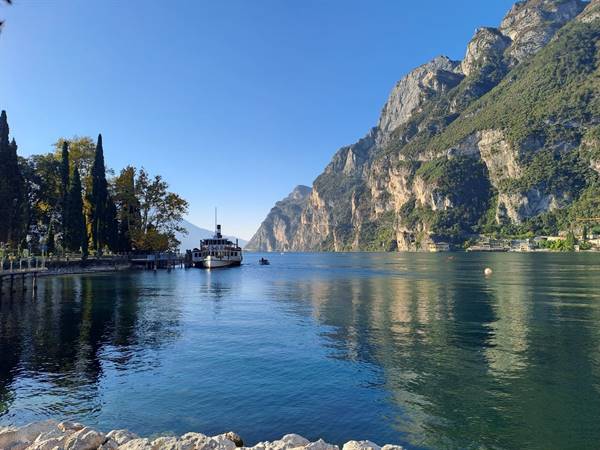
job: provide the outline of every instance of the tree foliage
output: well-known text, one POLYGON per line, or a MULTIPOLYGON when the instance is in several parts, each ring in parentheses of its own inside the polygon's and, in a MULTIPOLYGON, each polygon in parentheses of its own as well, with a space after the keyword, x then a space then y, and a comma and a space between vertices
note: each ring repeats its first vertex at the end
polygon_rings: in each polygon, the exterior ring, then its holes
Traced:
POLYGON ((142 168, 139 172, 135 185, 136 195, 139 201, 140 213, 140 226, 134 235, 137 248, 143 250, 165 250, 175 248, 180 244, 174 235, 178 232, 185 233, 185 229, 181 224, 184 215, 187 211, 188 203, 178 195, 168 191, 168 185, 159 174, 152 177, 142 168), (156 239, 157 234, 163 234, 166 239, 156 239))
POLYGON ((9 141, 9 128, 6 111, 2 111, 0 115, 0 219, 0 242, 17 248, 26 236, 26 220, 27 210, 25 184, 22 175, 17 154, 17 145, 14 139, 9 141))
POLYGON ((82 186, 78 168, 75 167, 69 189, 67 204, 67 212, 66 221, 64 225, 65 229, 65 244, 67 249, 71 251, 80 251, 86 256, 88 252, 88 241, 86 224, 84 214, 82 194, 82 186))
MULTIPOLYGON (((67 144, 69 151, 69 168, 71 174, 76 166, 79 169, 82 185, 87 188, 95 158, 96 150, 96 144, 92 138, 86 136, 82 137, 74 136, 71 138, 61 138, 54 144, 56 157, 61 155, 64 145, 67 144)), ((110 174, 110 170, 106 172, 110 174)))
POLYGON ((109 192, 105 166, 102 139, 102 135, 100 134, 97 141, 94 162, 91 169, 91 187, 88 195, 88 199, 90 206, 89 221, 92 247, 98 252, 102 252, 106 247, 112 250, 116 250, 118 240, 117 236, 116 217, 116 209, 109 192))
POLYGON ((180 223, 187 210, 187 202, 168 189, 168 185, 160 175, 152 177, 143 169, 138 172, 134 166, 125 167, 116 178, 108 178, 113 172, 105 167, 103 142, 100 134, 96 145, 89 137, 60 138, 55 144, 55 152, 22 158, 18 158, 16 143, 10 140, 6 113, 0 114, 0 216, 8 219, 0 221, 0 242, 15 250, 24 242, 26 233, 29 233, 28 243, 35 252, 41 250, 41 244, 45 243, 51 252, 81 252, 87 256, 89 246, 97 252, 163 251, 177 248, 176 232, 185 232, 180 223))
POLYGON ((114 188, 115 194, 115 200, 119 213, 119 246, 121 251, 128 252, 134 249, 134 236, 141 227, 141 222, 140 203, 136 193, 135 182, 136 168, 129 166, 122 170, 120 174, 115 180, 114 188))

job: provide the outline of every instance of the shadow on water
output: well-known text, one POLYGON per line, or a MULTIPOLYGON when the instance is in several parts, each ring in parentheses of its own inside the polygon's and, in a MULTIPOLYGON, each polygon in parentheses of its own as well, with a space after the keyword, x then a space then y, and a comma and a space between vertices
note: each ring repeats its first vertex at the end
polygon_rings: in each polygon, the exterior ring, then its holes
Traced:
POLYGON ((137 279, 129 275, 93 276, 69 276, 44 279, 40 284, 37 294, 34 299, 29 292, 0 299, 0 381, 2 388, 0 396, 0 416, 10 421, 18 416, 20 423, 47 417, 80 417, 90 415, 102 408, 99 387, 104 363, 111 362, 118 369, 127 370, 135 359, 137 347, 158 348, 177 338, 177 310, 155 317, 139 308, 139 297, 152 294, 152 289, 142 289, 137 279), (15 399, 15 394, 19 395, 19 409, 13 412, 11 406, 15 399), (110 356, 105 355, 110 348, 110 356))
POLYGON ((214 434, 233 428, 249 442, 276 438, 290 431, 339 443, 354 438, 401 443, 410 448, 595 448, 600 436, 596 422, 600 414, 600 259, 597 255, 445 254, 271 254, 271 267, 258 267, 253 254, 242 268, 212 272, 195 270, 49 278, 40 282, 37 298, 0 299, 0 423, 21 423, 48 417, 73 418, 106 429, 126 426, 140 433, 200 431, 214 434), (491 277, 482 276, 484 267, 495 270, 491 277))

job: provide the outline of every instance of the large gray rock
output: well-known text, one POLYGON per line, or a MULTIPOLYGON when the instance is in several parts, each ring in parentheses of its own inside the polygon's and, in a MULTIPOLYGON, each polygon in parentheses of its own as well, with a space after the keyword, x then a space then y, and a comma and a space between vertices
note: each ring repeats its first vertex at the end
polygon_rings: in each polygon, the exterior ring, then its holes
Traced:
POLYGON ((264 442, 260 442, 251 448, 255 450, 286 450, 298 448, 303 448, 309 444, 310 444, 310 441, 303 437, 297 434, 287 434, 280 439, 275 441, 270 442, 268 441, 264 442))
POLYGON ((53 450, 57 448, 63 449, 69 437, 77 431, 69 427, 65 427, 63 422, 56 427, 47 432, 40 434, 32 444, 26 449, 31 450, 53 450))
POLYGON ((233 442, 236 446, 237 447, 243 447, 244 445, 243 439, 236 433, 231 431, 224 434, 224 437, 228 439, 233 442))
POLYGON ((90 428, 85 427, 70 435, 65 441, 64 450, 96 450, 105 442, 106 438, 104 434, 90 428))
POLYGON ((321 439, 317 440, 317 441, 310 443, 303 448, 306 450, 339 450, 339 447, 336 445, 330 444, 321 439))
POLYGON ((113 439, 107 438, 103 444, 97 449, 99 450, 116 450, 120 447, 119 446, 113 439))
POLYGON ((65 432, 74 432, 82 430, 85 426, 84 425, 80 423, 67 421, 63 421, 58 424, 57 427, 60 431, 65 432))
POLYGON ((214 437, 209 437, 200 433, 185 433, 178 441, 176 450, 235 450, 236 448, 235 444, 223 435, 219 435, 214 437))
POLYGON ((154 450, 149 439, 145 438, 137 438, 128 441, 125 443, 119 446, 119 450, 154 450))
POLYGON ((243 447, 243 441, 239 435, 231 431, 229 432, 214 436, 211 439, 216 442, 221 446, 232 450, 236 447, 243 447))
POLYGON ((367 440, 359 441, 353 441, 348 442, 344 445, 342 450, 381 450, 381 447, 376 444, 372 442, 367 440))
POLYGON ((173 450, 188 450, 192 450, 193 446, 185 446, 185 444, 180 443, 176 437, 159 437, 151 442, 150 446, 154 449, 173 450))
POLYGON ((49 432, 57 428, 57 422, 52 420, 48 420, 42 422, 32 423, 19 428, 9 428, 0 432, 0 449, 13 449, 24 448, 23 445, 28 445, 34 442, 39 435, 49 432))
POLYGON ((112 430, 107 434, 107 438, 114 440, 118 445, 122 445, 132 440, 140 438, 139 436, 132 432, 128 430, 122 429, 117 430, 112 430))

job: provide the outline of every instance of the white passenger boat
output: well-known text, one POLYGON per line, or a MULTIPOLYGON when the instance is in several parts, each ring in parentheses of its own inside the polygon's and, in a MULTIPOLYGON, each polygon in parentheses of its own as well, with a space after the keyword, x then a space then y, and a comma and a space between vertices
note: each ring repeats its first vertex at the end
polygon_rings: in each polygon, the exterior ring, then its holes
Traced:
POLYGON ((200 247, 192 249, 192 262, 194 267, 205 268, 220 268, 232 266, 239 266, 243 260, 242 250, 238 243, 237 238, 235 243, 228 239, 223 237, 221 231, 221 225, 216 225, 216 232, 212 239, 205 239, 200 242, 200 247))

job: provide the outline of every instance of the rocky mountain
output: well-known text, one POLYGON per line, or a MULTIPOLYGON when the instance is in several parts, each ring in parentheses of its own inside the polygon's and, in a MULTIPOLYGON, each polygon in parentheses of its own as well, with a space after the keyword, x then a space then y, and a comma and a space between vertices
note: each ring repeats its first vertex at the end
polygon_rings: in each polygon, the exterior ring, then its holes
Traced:
POLYGON ((311 192, 311 188, 306 186, 299 185, 285 198, 277 203, 271 210, 255 234, 245 247, 245 250, 254 251, 286 251, 292 249, 292 243, 298 229, 301 214, 306 205, 311 192))
POLYGON ((447 241, 458 245, 479 234, 510 235, 530 233, 553 234, 577 225, 580 217, 600 216, 600 0, 529 0, 516 3, 497 28, 479 28, 468 45, 462 62, 440 56, 410 72, 397 83, 384 106, 378 124, 355 144, 341 148, 314 182, 308 198, 295 203, 293 209, 275 206, 251 242, 260 250, 369 250, 420 249, 432 241, 447 241))

